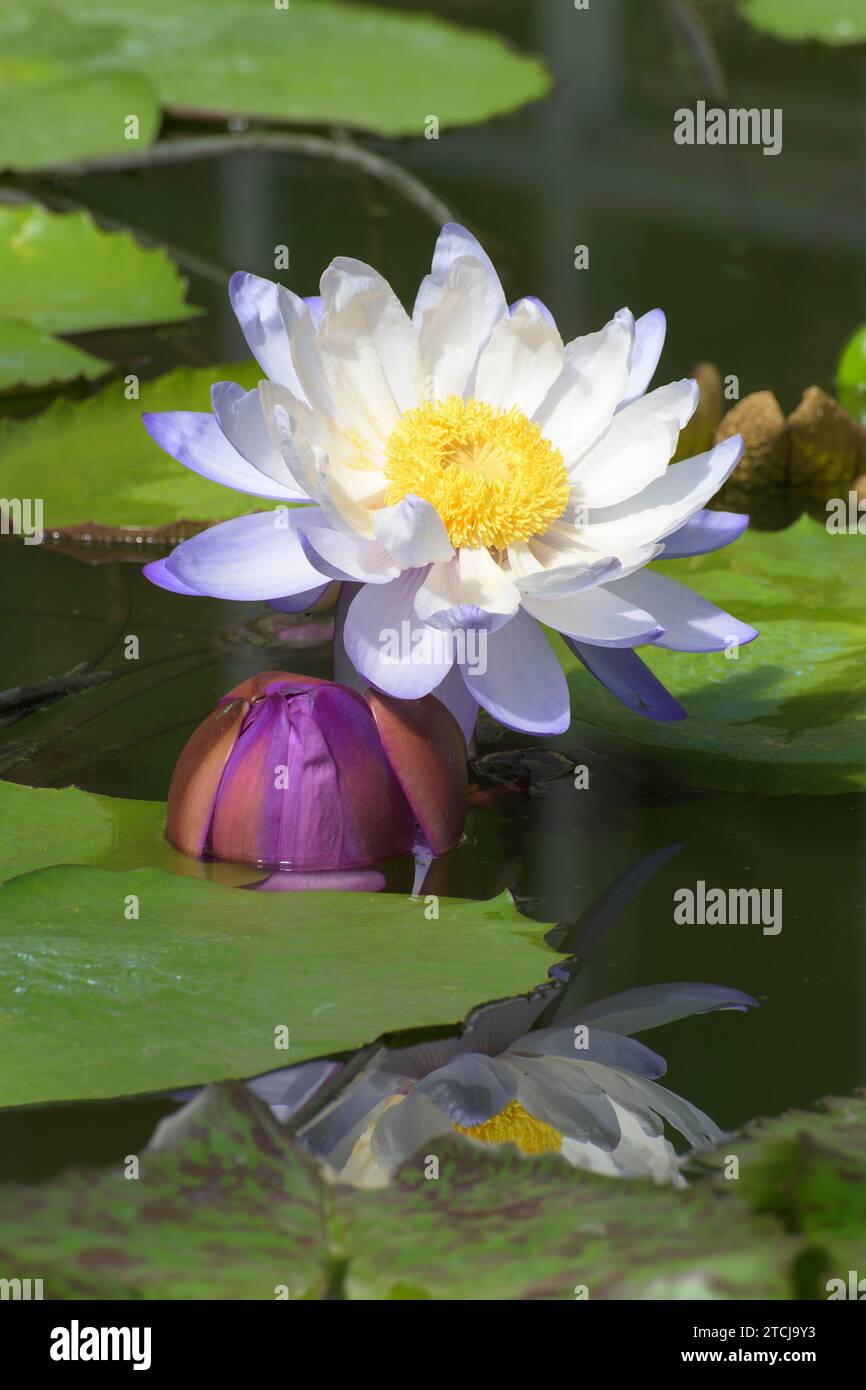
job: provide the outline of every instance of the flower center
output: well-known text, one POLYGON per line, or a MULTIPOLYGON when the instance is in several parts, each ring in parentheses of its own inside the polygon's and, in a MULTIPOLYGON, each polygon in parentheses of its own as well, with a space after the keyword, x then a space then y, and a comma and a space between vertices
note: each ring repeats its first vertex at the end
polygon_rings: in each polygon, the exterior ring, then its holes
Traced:
POLYGON ((455 547, 499 549, 541 533, 565 511, 569 496, 569 485, 562 455, 542 434, 540 428, 514 407, 508 410, 473 399, 465 400, 453 395, 441 402, 430 402, 406 412, 390 435, 384 472, 388 482, 386 501, 389 506, 413 493, 435 506, 455 547))
POLYGON ((561 1150, 562 1136, 552 1127, 532 1116, 515 1100, 511 1100, 499 1114, 477 1126, 465 1127, 459 1124, 454 1125, 457 1131, 482 1142, 489 1143, 511 1142, 521 1151, 528 1154, 557 1153, 561 1150))

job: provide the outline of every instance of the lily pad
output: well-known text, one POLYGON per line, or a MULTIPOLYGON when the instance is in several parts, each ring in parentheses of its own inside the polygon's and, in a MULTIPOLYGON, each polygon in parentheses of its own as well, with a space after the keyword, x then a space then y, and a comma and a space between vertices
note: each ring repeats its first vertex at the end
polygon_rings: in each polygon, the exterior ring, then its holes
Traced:
POLYGON ((7 67, 0 71, 0 169, 29 170, 147 148, 157 137, 161 118, 158 99, 149 81, 138 72, 92 73, 82 76, 59 69, 59 75, 51 81, 11 80, 7 67))
POLYGON ((249 1076, 283 1065, 354 1049, 389 1032, 459 1021, 478 1000, 522 992, 542 982, 557 957, 544 943, 544 926, 519 915, 509 894, 479 902, 440 898, 438 920, 427 920, 425 902, 391 894, 354 893, 349 911, 342 892, 255 893, 146 868, 126 871, 56 866, 9 880, 0 889, 0 997, 4 1060, 0 1105, 116 1096, 249 1076), (280 1047, 281 1028, 289 1029, 289 1048, 280 1047))
POLYGON ((36 204, 0 205, 0 281, 3 285, 3 314, 51 333, 69 333, 131 325, 148 325, 178 321, 200 312, 185 302, 186 283, 162 249, 142 247, 128 232, 103 231, 86 212, 55 214, 36 204))
POLYGON ((860 0, 741 0, 741 11, 745 19, 755 27, 783 40, 819 40, 828 44, 843 45, 866 41, 866 12, 860 0))
POLYGON ((832 1291, 826 1279, 838 1277, 847 1285, 848 1268, 862 1268, 866 1223, 866 1186, 862 1180, 866 1168, 866 1091, 849 1096, 824 1098, 813 1111, 791 1111, 775 1117, 753 1121, 720 1149, 700 1156, 697 1171, 727 1172, 731 1155, 739 1160, 737 1184, 720 1175, 719 1185, 734 1187, 753 1212, 774 1215, 788 1231, 801 1237, 809 1254, 798 1261, 801 1278, 813 1281, 799 1290, 800 1296, 826 1298, 832 1291))
POLYGON ((527 1300, 622 1299, 742 1299, 786 1297, 790 1244, 772 1220, 753 1217, 735 1198, 698 1185, 687 1193, 654 1186, 650 1181, 610 1179, 571 1169, 558 1157, 523 1157, 511 1146, 476 1146, 458 1138, 428 1142, 427 1150, 439 1159, 439 1180, 427 1179, 423 1155, 406 1165, 391 1186, 377 1193, 339 1191, 337 1207, 349 1256, 345 1290, 349 1299, 527 1300))
POLYGON ((279 1285, 291 1299, 323 1296, 327 1250, 323 1186, 313 1164, 292 1145, 265 1110, 242 1085, 208 1089, 184 1114, 183 1124, 155 1151, 141 1154, 138 1177, 127 1177, 128 1165, 99 1173, 73 1170, 55 1182, 28 1189, 5 1189, 0 1194, 3 1232, 0 1243, 5 1268, 28 1268, 27 1259, 37 1257, 46 1298, 153 1298, 274 1299, 279 1285))
MULTIPOLYGON (((559 644, 569 678, 575 720, 617 734, 620 748, 641 749, 687 779, 696 772, 700 785, 745 792, 825 794, 863 788, 866 783, 866 644, 862 616, 866 602, 865 535, 831 533, 805 516, 786 531, 775 533, 747 532, 735 545, 713 554, 654 566, 760 630, 759 639, 733 653, 689 654, 642 647, 640 655, 686 708, 689 718, 672 725, 654 723, 628 711, 591 678, 559 644)), ((574 724, 569 738, 580 736, 580 724, 574 724)))
POLYGON ((64 382, 80 378, 93 379, 110 370, 110 364, 29 324, 14 320, 0 319, 0 392, 19 387, 29 387, 55 382, 64 382))
POLYGON ((355 4, 350 6, 318 0, 293 0, 286 7, 246 0, 153 0, 128 15, 111 0, 9 0, 1 27, 19 33, 25 14, 35 17, 38 32, 53 24, 58 12, 83 26, 113 27, 113 38, 95 56, 85 52, 80 62, 92 70, 136 69, 150 79, 166 108, 195 116, 222 117, 229 114, 306 124, 317 123, 367 130, 389 135, 425 134, 425 123, 434 116, 442 127, 484 120, 545 95, 550 83, 541 61, 515 52, 498 37, 425 16, 355 4))
POLYGON ((165 803, 102 796, 71 787, 60 790, 33 787, 0 781, 0 821, 5 829, 0 841, 0 882, 36 869, 63 864, 94 864, 123 867, 166 865, 167 856, 190 864, 167 845, 162 834, 165 818, 165 803))
POLYGON ((166 455, 150 438, 141 423, 142 412, 185 409, 208 411, 212 381, 230 378, 250 388, 262 375, 255 363, 199 369, 181 368, 153 381, 141 382, 139 399, 127 399, 123 380, 113 383, 82 403, 60 400, 34 419, 0 421, 0 496, 41 496, 44 500, 44 528, 61 531, 88 522, 139 533, 183 520, 202 523, 230 518, 256 509, 256 499, 206 480, 166 455))
POLYGON ((378 1193, 328 1188, 304 1155, 242 1086, 210 1088, 182 1113, 165 1121, 139 1160, 138 1178, 125 1177, 121 1164, 109 1172, 72 1171, 47 1184, 0 1191, 0 1256, 5 1269, 39 1269, 47 1298, 341 1298, 373 1300, 569 1300, 584 1285, 591 1300, 610 1298, 677 1299, 784 1298, 789 1291, 787 1269, 794 1243, 771 1218, 754 1217, 734 1194, 719 1194, 709 1181, 686 1192, 657 1188, 647 1181, 619 1181, 573 1170, 558 1158, 524 1158, 508 1147, 484 1149, 459 1138, 435 1141, 440 1177, 426 1181, 422 1161, 411 1161, 391 1187, 378 1193))

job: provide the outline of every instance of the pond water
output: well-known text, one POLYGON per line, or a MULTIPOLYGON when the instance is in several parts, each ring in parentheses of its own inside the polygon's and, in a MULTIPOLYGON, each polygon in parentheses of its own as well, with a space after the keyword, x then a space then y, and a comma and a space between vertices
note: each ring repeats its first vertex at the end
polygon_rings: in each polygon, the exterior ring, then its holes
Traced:
MULTIPOLYGON (((721 17, 715 45, 731 104, 785 109, 785 159, 738 147, 676 151, 671 136, 671 91, 687 104, 706 89, 704 59, 658 22, 663 5, 606 0, 585 20, 561 0, 506 5, 452 0, 436 9, 460 22, 494 26, 546 57, 558 80, 553 99, 493 124, 410 144, 371 141, 427 182, 478 235, 498 264, 509 299, 535 293, 553 308, 565 338, 600 326, 624 302, 639 313, 661 304, 670 328, 658 380, 686 376, 698 358, 738 376, 741 394, 770 387, 788 410, 811 383, 830 387, 839 347, 866 314, 866 178, 851 179, 852 168, 866 172, 866 59, 862 52, 773 45, 730 19, 724 4, 703 7, 721 17), (589 246, 590 271, 575 270, 574 247, 589 246)), ((591 791, 578 792, 570 775, 515 790, 491 776, 479 779, 466 845, 437 867, 437 892, 486 898, 507 882, 528 914, 543 922, 574 923, 609 887, 668 846, 672 853, 651 873, 626 880, 621 911, 589 951, 581 976, 587 999, 665 980, 698 980, 745 990, 760 1002, 757 1011, 691 1018, 659 1030, 650 1041, 668 1060, 667 1084, 728 1127, 857 1086, 866 1070, 865 877, 866 796, 763 796, 696 788, 577 723, 556 748, 589 770, 591 791), (758 926, 678 925, 673 895, 699 881, 720 889, 752 884, 784 890, 783 930, 771 936, 758 926)), ((6 687, 67 671, 105 645, 105 665, 122 663, 122 634, 139 633, 143 655, 134 674, 9 726, 0 733, 1 775, 38 786, 75 786, 117 796, 162 800, 181 744, 219 696, 254 670, 280 667, 321 676, 330 674, 329 617, 278 622, 266 607, 179 598, 149 586, 132 555, 0 545, 0 638, 6 687)), ((101 336, 94 349, 149 376, 176 364, 239 360, 247 354, 223 290, 235 267, 272 275, 274 245, 290 247, 289 284, 307 294, 332 256, 355 255, 378 266, 406 300, 427 268, 435 228, 394 193, 342 166, 254 154, 80 182, 75 190, 94 210, 163 239, 190 257, 190 298, 208 311, 186 328, 101 336)), ((0 1116, 0 1176, 40 1177, 73 1161, 106 1161, 137 1149, 173 1102, 159 1099, 39 1108, 0 1116)), ((482 725, 478 755, 502 755, 486 768, 506 777, 506 754, 529 741, 482 725)), ((392 882, 404 890, 411 866, 403 865, 392 882)))

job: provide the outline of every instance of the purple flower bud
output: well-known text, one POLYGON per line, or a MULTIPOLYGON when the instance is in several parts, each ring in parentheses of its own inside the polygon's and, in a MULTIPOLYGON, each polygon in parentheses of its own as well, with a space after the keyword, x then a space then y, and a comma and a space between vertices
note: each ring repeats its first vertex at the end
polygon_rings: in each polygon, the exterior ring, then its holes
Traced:
POLYGON ((366 700, 346 686, 283 672, 264 672, 231 691, 191 737, 178 760, 169 791, 166 833, 171 843, 188 854, 312 872, 358 869, 409 851, 420 836, 439 855, 459 841, 467 810, 466 748, 458 723, 435 697, 403 702, 369 691, 366 700))

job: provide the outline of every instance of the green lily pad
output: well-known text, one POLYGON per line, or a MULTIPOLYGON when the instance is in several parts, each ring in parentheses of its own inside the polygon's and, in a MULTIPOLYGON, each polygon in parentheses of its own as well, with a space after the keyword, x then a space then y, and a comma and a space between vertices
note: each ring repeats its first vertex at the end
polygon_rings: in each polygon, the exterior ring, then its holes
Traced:
POLYGON ((55 382, 65 382, 80 378, 93 379, 110 370, 110 364, 27 323, 0 318, 0 391, 55 382))
POLYGON ((185 302, 186 283, 163 250, 157 248, 147 249, 126 232, 105 232, 84 212, 55 214, 36 204, 0 206, 0 281, 3 285, 3 312, 6 317, 21 320, 50 333, 70 333, 121 326, 157 324, 185 319, 199 312, 185 302))
POLYGON ((842 45, 866 41, 866 12, 860 0, 741 0, 740 8, 744 18, 755 27, 783 40, 802 40, 815 39, 829 44, 842 45))
MULTIPOLYGON (((866 600, 866 535, 830 533, 805 516, 786 531, 773 533, 749 531, 735 544, 713 554, 654 566, 760 630, 760 637, 735 655, 678 653, 643 647, 639 654, 686 708, 686 720, 668 725, 647 721, 619 704, 558 644, 570 680, 574 719, 618 735, 619 745, 643 751, 685 777, 696 772, 704 786, 740 791, 834 793, 866 786, 866 640, 862 617, 866 600)), ((579 724, 574 724, 569 737, 579 736, 579 724)))
POLYGON ((100 1173, 78 1170, 42 1187, 0 1190, 3 1232, 0 1242, 4 1267, 23 1270, 36 1255, 46 1298, 156 1298, 273 1299, 281 1285, 290 1298, 321 1297, 325 1289, 326 1235, 323 1186, 313 1164, 291 1145, 265 1108, 241 1085, 207 1089, 154 1151, 139 1155, 139 1177, 127 1177, 128 1163, 100 1173))
POLYGON ((350 1299, 376 1300, 412 1297, 443 1300, 706 1299, 785 1298, 790 1245, 772 1220, 755 1218, 736 1200, 699 1185, 686 1192, 657 1187, 649 1181, 611 1179, 573 1170, 560 1157, 524 1157, 511 1146, 477 1146, 455 1137, 426 1146, 439 1160, 439 1180, 427 1179, 423 1156, 407 1163, 392 1185, 377 1193, 339 1191, 337 1209, 349 1258, 345 1291, 350 1299))
POLYGON ((192 864, 168 846, 161 835, 165 820, 165 803, 102 796, 71 787, 60 790, 33 787, 0 781, 0 821, 5 829, 0 841, 0 882, 34 870, 61 864, 96 864, 108 867, 169 866, 169 858, 192 864))
POLYGON ((435 116, 442 127, 484 120, 545 95, 550 83, 546 71, 539 60, 518 54, 499 38, 434 18, 365 6, 295 0, 285 7, 245 0, 155 0, 127 15, 111 0, 8 0, 0 26, 20 35, 25 14, 34 18, 36 34, 53 24, 58 12, 81 26, 111 27, 113 39, 94 54, 82 52, 81 65, 94 70, 137 69, 152 81, 164 107, 200 116, 242 115, 278 121, 338 125, 393 135, 425 135, 425 122, 435 116))
POLYGON ((801 1290, 804 1297, 828 1297, 827 1277, 847 1279, 848 1268, 863 1270, 863 1251, 866 1238, 866 1186, 862 1180, 866 1166, 866 1091, 851 1096, 825 1098, 813 1112, 794 1111, 775 1117, 753 1121, 720 1149, 701 1156, 699 1169, 724 1170, 733 1155, 740 1161, 737 1181, 718 1179, 727 1188, 734 1187, 753 1212, 773 1215, 791 1232, 803 1238, 812 1254, 799 1265, 814 1281, 813 1287, 801 1290))
POLYGON ((5 1062, 0 1088, 0 1105, 118 1096, 254 1075, 275 1067, 360 1047, 385 1033, 458 1021, 478 1000, 520 993, 540 983, 557 958, 544 943, 544 926, 519 915, 509 895, 479 902, 440 898, 438 920, 427 920, 425 902, 391 894, 353 893, 350 908, 344 893, 254 893, 148 868, 122 871, 87 867, 55 867, 8 880, 0 889, 0 942, 3 952, 0 1018, 5 1062), (287 1051, 275 1042, 281 1027, 290 1030, 287 1051))
POLYGON ((422 1161, 411 1161, 388 1190, 374 1192, 331 1188, 244 1087, 213 1087, 162 1126, 140 1158, 138 1178, 128 1178, 129 1159, 108 1172, 72 1171, 45 1185, 0 1190, 0 1257, 6 1270, 40 1270, 46 1298, 343 1298, 373 1300, 574 1300, 581 1285, 591 1300, 611 1298, 674 1299, 783 1298, 790 1294, 787 1271, 794 1243, 773 1219, 753 1216, 734 1194, 719 1194, 709 1181, 686 1192, 658 1188, 648 1181, 620 1181, 573 1170, 559 1158, 524 1158, 509 1147, 484 1149, 457 1138, 435 1141, 439 1178, 425 1180, 422 1161))
POLYGON ((51 81, 11 80, 8 70, 0 69, 0 169, 26 170, 118 154, 150 146, 158 134, 161 117, 158 99, 149 81, 139 73, 109 72, 80 75, 60 69, 59 75, 51 81), (128 117, 134 117, 137 125, 128 124, 128 117))
POLYGON ((211 383, 229 378, 251 388, 262 377, 255 362, 240 365, 177 370, 155 380, 141 382, 139 399, 127 399, 124 381, 118 380, 84 402, 58 401, 34 419, 0 421, 0 495, 7 497, 41 496, 44 500, 44 526, 48 532, 87 523, 141 532, 180 521, 204 522, 228 519, 271 504, 221 486, 195 474, 165 454, 148 436, 140 419, 143 411, 209 410, 211 383))

